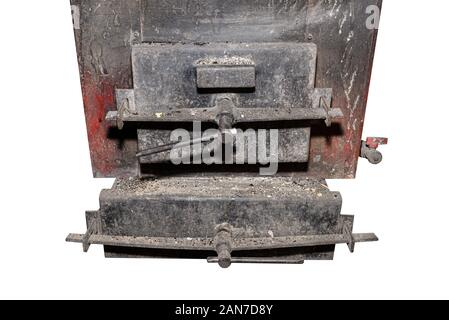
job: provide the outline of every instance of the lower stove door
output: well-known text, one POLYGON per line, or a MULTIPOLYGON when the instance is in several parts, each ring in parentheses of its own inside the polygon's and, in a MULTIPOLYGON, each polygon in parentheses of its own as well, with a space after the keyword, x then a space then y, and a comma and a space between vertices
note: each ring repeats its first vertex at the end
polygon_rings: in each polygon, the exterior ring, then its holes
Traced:
POLYGON ((209 262, 216 262, 225 267, 233 263, 251 262, 264 263, 301 263, 305 260, 332 260, 336 244, 347 243, 353 251, 354 243, 378 240, 373 234, 352 235, 353 217, 341 215, 342 198, 340 194, 329 190, 324 180, 303 180, 282 177, 274 178, 211 177, 205 178, 176 177, 156 180, 118 179, 113 188, 102 192, 100 196, 100 211, 87 212, 88 232, 84 235, 70 235, 68 241, 83 242, 86 252, 90 244, 104 244, 106 257, 207 258, 209 262))

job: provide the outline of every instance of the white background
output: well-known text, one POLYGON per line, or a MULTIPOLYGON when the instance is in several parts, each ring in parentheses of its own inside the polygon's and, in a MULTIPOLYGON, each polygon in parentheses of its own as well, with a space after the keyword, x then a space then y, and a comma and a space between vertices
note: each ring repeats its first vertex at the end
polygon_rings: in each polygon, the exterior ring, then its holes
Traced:
POLYGON ((382 241, 376 243, 359 245, 352 256, 344 245, 337 248, 334 262, 308 262, 304 265, 234 265, 227 271, 201 261, 127 260, 104 260, 101 247, 94 246, 88 254, 83 254, 79 245, 65 243, 64 239, 69 232, 85 231, 84 210, 98 208, 98 195, 101 189, 112 186, 112 180, 96 180, 92 178, 75 49, 69 0, 30 1, 3 1, 0 5, 0 129, 1 133, 0 228, 0 298, 43 298, 232 299, 393 298, 449 298, 449 264, 448 237, 449 217, 447 188, 448 176, 449 86, 448 1, 385 0, 373 74, 364 136, 389 136, 390 144, 382 149, 385 160, 380 166, 372 166, 361 160, 356 181, 330 181, 331 188, 342 192, 344 203, 343 214, 356 214, 355 232, 376 232, 382 241))

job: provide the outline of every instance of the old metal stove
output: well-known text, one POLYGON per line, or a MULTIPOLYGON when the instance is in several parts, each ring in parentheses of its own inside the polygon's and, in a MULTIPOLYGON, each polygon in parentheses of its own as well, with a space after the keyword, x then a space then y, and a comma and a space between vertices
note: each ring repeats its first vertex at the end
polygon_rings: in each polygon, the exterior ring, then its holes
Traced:
POLYGON ((67 241, 82 243, 86 252, 91 244, 103 245, 107 257, 148 257, 205 258, 226 268, 233 263, 301 263, 307 260, 332 259, 336 244, 347 244, 352 252, 356 242, 377 241, 375 234, 353 234, 353 216, 341 215, 342 199, 340 193, 329 191, 325 179, 355 177, 358 158, 362 156, 375 164, 383 159, 376 147, 388 141, 380 138, 361 139, 381 2, 377 0, 207 0, 203 1, 163 0, 71 0, 94 176, 118 178, 113 187, 100 193, 100 210, 87 212, 87 233, 68 235, 67 241))

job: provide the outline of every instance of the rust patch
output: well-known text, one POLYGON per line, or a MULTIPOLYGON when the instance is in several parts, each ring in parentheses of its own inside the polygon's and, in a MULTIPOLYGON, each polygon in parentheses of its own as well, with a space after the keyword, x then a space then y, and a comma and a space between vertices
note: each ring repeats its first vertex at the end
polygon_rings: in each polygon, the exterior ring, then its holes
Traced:
POLYGON ((114 162, 120 155, 114 141, 108 139, 108 124, 104 121, 107 111, 112 110, 115 105, 115 89, 114 85, 103 79, 101 80, 97 79, 88 73, 86 73, 83 78, 82 89, 83 87, 83 97, 88 135, 90 147, 91 159, 94 170, 94 175, 100 174, 102 176, 113 174, 115 167, 114 162))

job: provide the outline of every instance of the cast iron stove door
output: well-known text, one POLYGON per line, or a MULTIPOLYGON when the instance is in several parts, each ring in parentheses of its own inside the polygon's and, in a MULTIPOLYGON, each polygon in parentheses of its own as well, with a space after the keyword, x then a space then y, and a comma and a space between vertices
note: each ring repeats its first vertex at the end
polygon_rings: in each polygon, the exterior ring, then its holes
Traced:
MULTIPOLYGON (((340 194, 329 190, 325 181, 327 173, 313 174, 308 165, 322 161, 313 132, 322 132, 330 139, 337 139, 347 118, 347 105, 337 106, 333 87, 334 81, 325 81, 319 68, 327 56, 318 54, 325 48, 321 42, 315 44, 313 30, 318 23, 324 30, 337 25, 332 19, 335 12, 329 1, 239 1, 235 0, 181 1, 160 1, 150 0, 102 3, 107 9, 95 5, 98 1, 75 1, 73 6, 80 28, 77 34, 78 45, 86 41, 90 50, 86 52, 79 48, 84 62, 88 56, 94 69, 87 73, 99 85, 122 65, 129 63, 129 82, 116 82, 113 87, 114 99, 105 116, 108 132, 106 138, 127 141, 122 146, 128 168, 120 174, 113 188, 102 192, 100 199, 100 210, 87 213, 88 232, 83 235, 71 234, 67 241, 83 242, 86 252, 91 244, 102 244, 108 257, 170 257, 205 258, 226 268, 233 262, 260 262, 299 263, 312 259, 332 259, 335 245, 346 242, 353 252, 355 242, 377 241, 375 234, 352 234, 353 217, 340 215, 342 201, 340 194), (87 27, 100 24, 108 33, 99 40, 100 33, 87 27), (108 37, 115 41, 120 50, 106 49, 108 37), (271 133, 263 139, 252 140, 249 132, 260 138, 260 132, 271 133), (128 156, 130 140, 135 141, 134 156, 128 156), (248 148, 243 154, 239 153, 239 141, 248 148), (204 162, 205 149, 211 157, 204 162), (119 45, 119 36, 127 43, 119 45), (93 7, 101 12, 92 14, 93 7), (322 17, 314 22, 312 17, 322 17)), ((354 1, 335 1, 346 14, 354 13, 354 1)), ((365 144, 367 153, 377 154, 369 144, 365 144)), ((357 35, 372 34, 357 28, 357 35)))
POLYGON ((243 43, 239 44, 217 43, 202 44, 145 44, 132 46, 132 59, 134 90, 117 90, 117 103, 119 109, 108 114, 107 119, 121 127, 127 122, 144 123, 169 123, 168 129, 138 129, 139 157, 140 165, 170 161, 170 150, 161 150, 162 146, 170 144, 170 137, 174 123, 192 123, 196 122, 216 124, 221 130, 231 130, 241 124, 255 124, 260 128, 273 128, 272 122, 283 123, 284 128, 274 125, 279 131, 279 155, 278 159, 280 163, 306 163, 309 157, 310 127, 298 123, 289 125, 288 122, 299 121, 321 120, 330 125, 332 120, 344 116, 338 108, 330 109, 332 89, 315 89, 316 45, 308 43, 243 43))

